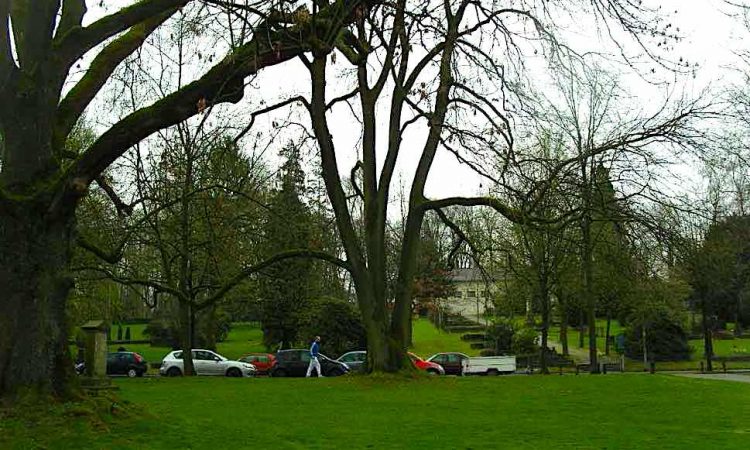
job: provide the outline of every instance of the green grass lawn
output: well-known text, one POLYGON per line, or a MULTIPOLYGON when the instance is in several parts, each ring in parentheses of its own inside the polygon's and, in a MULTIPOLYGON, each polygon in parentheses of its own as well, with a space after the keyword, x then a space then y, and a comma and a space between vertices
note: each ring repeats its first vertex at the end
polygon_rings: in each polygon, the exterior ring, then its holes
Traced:
MULTIPOLYGON (((750 339, 746 338, 741 339, 725 340, 714 339, 713 344, 714 354, 718 356, 750 356, 750 339)), ((697 340, 690 340, 689 344, 694 348, 693 359, 699 359, 703 358, 704 352, 704 342, 701 338, 697 340)))
MULTIPOLYGON (((606 320, 602 319, 597 319, 597 328, 601 328, 605 333, 597 337, 596 342, 599 351, 604 353, 606 337, 606 320)), ((570 348, 578 348, 579 338, 579 330, 576 328, 568 327, 568 343, 570 348)), ((616 336, 624 331, 623 330, 618 321, 612 319, 610 327, 610 336, 616 336)), ((549 333, 549 339, 560 343, 560 326, 551 326, 549 333)), ((588 332, 586 331, 584 335, 584 349, 588 349, 588 332)), ((561 347, 556 350, 561 351, 561 347)))
POLYGON ((469 342, 460 340, 460 336, 465 333, 451 333, 443 331, 435 327, 429 320, 420 318, 413 321, 413 332, 412 339, 414 344, 411 349, 414 353, 424 358, 426 358, 438 352, 461 352, 471 356, 475 356, 479 354, 479 350, 471 349, 469 342))
POLYGON ((667 375, 643 375, 571 376, 526 376, 457 378, 351 377, 332 379, 243 379, 209 378, 177 379, 165 378, 117 379, 119 401, 114 414, 95 421, 84 407, 48 406, 33 410, 23 409, 0 419, 0 449, 50 448, 61 449, 259 448, 431 448, 614 449, 618 448, 691 449, 713 448, 746 449, 750 440, 750 383, 685 379, 667 375))

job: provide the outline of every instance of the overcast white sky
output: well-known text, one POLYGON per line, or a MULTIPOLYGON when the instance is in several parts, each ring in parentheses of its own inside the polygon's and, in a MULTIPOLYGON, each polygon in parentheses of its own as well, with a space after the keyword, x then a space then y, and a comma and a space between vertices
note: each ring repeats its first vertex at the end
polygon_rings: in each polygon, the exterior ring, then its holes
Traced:
MULTIPOLYGON (((727 15, 732 9, 721 0, 646 0, 645 3, 661 7, 667 20, 677 27, 686 39, 676 47, 675 54, 700 65, 695 78, 688 76, 682 77, 670 88, 691 93, 699 92, 708 86, 718 90, 722 85, 738 76, 726 68, 738 62, 734 52, 750 47, 745 28, 740 21, 727 15)), ((481 180, 467 168, 460 166, 451 154, 442 153, 437 156, 428 184, 428 195, 435 197, 477 194, 480 190, 481 180)), ((299 86, 300 92, 306 92, 307 78, 305 69, 297 62, 292 62, 271 68, 262 73, 253 84, 260 89, 253 91, 252 99, 242 100, 248 105, 257 100, 258 92, 269 102, 290 96, 290 86, 299 86)), ((349 123, 345 111, 335 111, 332 120, 333 134, 339 149, 349 149, 339 153, 340 168, 345 177, 356 160, 356 154, 351 148, 356 146, 360 128, 349 123)), ((604 40, 600 40, 593 23, 573 23, 566 28, 564 37, 576 50, 614 53, 616 49, 604 40)), ((636 77, 628 77, 623 81, 638 98, 644 109, 653 104, 667 92, 664 88, 655 88, 636 77)), ((414 166, 418 154, 407 144, 402 161, 402 174, 406 180, 414 166)), ((89 0, 91 11, 88 20, 93 20, 104 12, 89 0)), ((111 12, 120 5, 133 2, 121 0, 108 3, 107 11, 111 12)), ((276 117, 271 116, 259 121, 258 126, 268 126, 276 117)), ((409 142, 417 148, 423 137, 413 136, 409 142)))

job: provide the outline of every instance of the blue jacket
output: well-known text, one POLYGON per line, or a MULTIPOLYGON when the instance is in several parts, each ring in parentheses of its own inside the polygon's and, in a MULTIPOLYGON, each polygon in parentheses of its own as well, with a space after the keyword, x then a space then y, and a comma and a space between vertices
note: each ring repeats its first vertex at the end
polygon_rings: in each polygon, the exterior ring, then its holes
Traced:
POLYGON ((319 355, 319 344, 317 341, 313 341, 313 342, 310 349, 310 356, 312 357, 316 357, 316 359, 319 355))

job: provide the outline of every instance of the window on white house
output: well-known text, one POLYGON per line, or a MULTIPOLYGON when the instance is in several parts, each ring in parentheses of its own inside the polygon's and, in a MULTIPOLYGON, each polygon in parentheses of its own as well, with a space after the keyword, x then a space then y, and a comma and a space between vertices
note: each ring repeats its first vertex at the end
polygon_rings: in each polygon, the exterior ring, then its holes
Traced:
POLYGON ((476 291, 472 290, 469 290, 467 293, 467 297, 471 298, 475 298, 476 296, 476 291))

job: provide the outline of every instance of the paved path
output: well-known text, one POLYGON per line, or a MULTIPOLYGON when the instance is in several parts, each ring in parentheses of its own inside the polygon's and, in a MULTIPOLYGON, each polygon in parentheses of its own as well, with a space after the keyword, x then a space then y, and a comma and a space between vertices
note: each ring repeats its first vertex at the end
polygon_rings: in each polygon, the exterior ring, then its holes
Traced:
MULTIPOLYGON (((589 360, 589 353, 587 348, 578 348, 577 343, 578 342, 574 342, 572 346, 569 340, 568 352, 569 350, 569 357, 573 359, 576 363, 583 364, 588 364, 589 360)), ((548 347, 553 348, 560 354, 562 354, 562 343, 548 337, 548 347)))
POLYGON ((711 374, 705 373, 704 374, 698 373, 674 373, 674 375, 683 377, 703 379, 718 380, 739 382, 750 383, 750 373, 715 373, 711 374))

